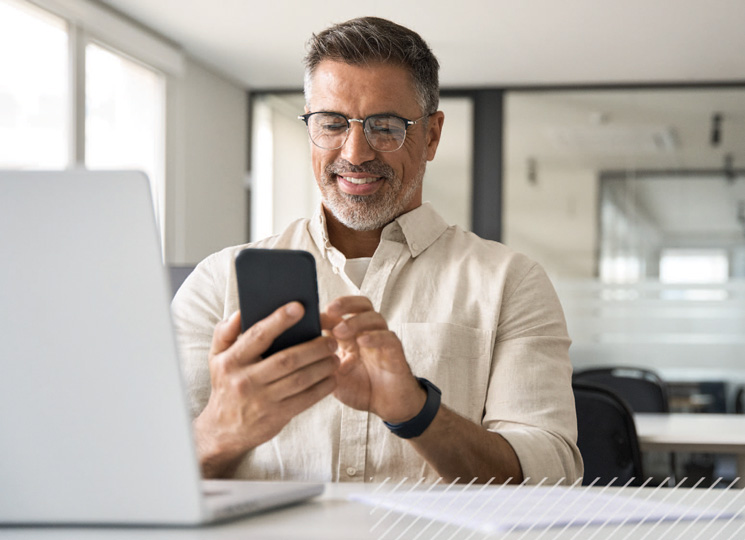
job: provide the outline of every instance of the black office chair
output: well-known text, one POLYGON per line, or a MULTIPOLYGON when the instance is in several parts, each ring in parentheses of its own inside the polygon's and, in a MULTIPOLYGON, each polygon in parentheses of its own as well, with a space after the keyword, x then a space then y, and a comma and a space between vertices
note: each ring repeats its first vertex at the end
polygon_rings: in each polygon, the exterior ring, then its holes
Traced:
POLYGON ((737 414, 744 414, 744 400, 745 386, 741 384, 738 388, 735 393, 734 402, 734 412, 737 414))
POLYGON ((621 396, 629 405, 634 412, 649 413, 669 413, 668 391, 666 383, 653 371, 641 368, 610 367, 608 368, 594 368, 575 372, 572 381, 589 382, 609 388, 621 396))
POLYGON ((168 275, 171 287, 172 296, 176 296, 175 295, 181 285, 193 270, 195 266, 177 265, 170 265, 168 268, 168 275))
MULTIPOLYGON (((669 413, 669 402, 667 385, 655 372, 644 368, 628 367, 609 367, 605 368, 592 368, 575 372, 572 381, 590 383, 604 387, 614 392, 624 399, 633 412, 648 413, 669 413)), ((675 454, 670 453, 664 464, 654 460, 656 456, 650 455, 645 457, 648 470, 658 470, 653 476, 661 478, 665 476, 669 476, 668 485, 675 485, 675 480, 677 467, 675 454), (659 470, 660 466, 668 470, 664 472, 659 470)))
POLYGON ((612 482, 617 486, 624 485, 631 480, 629 485, 640 486, 644 480, 640 449, 632 413, 627 403, 619 396, 609 389, 590 383, 574 382, 573 387, 578 427, 578 446, 584 462, 584 470, 583 485, 588 485, 597 479, 594 485, 605 486, 612 482))

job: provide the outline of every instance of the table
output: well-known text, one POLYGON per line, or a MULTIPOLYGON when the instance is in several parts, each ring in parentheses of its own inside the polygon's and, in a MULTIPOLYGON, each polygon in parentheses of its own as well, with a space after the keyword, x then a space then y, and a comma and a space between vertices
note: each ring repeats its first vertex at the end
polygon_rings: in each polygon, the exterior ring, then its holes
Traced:
MULTIPOLYGON (((371 515, 372 507, 346 499, 350 493, 380 489, 380 485, 348 484, 328 484, 323 495, 306 503, 214 526, 197 528, 176 528, 30 527, 0 528, 0 538, 7 540, 242 540, 250 539, 285 540, 393 540, 397 538, 412 540, 426 525, 425 521, 414 522, 412 517, 390 514, 377 529, 371 530, 386 514, 381 509, 371 515)), ((622 540, 626 538, 642 538, 671 540, 695 538, 725 540, 745 538, 745 516, 741 515, 732 519, 654 522, 640 525, 630 524, 609 526, 601 529, 597 526, 571 527, 565 530, 558 529, 514 531, 507 534, 487 536, 483 533, 464 529, 448 528, 438 532, 439 527, 427 529, 420 539, 483 540, 498 538, 505 540, 549 540, 557 538, 580 540, 622 540)), ((745 494, 743 490, 731 490, 626 488, 622 494, 643 500, 651 506, 662 501, 718 511, 744 512, 745 494)), ((605 495, 618 493, 622 488, 590 488, 605 495)))
POLYGON ((668 414, 636 413, 634 415, 637 433, 642 451, 690 452, 735 454, 737 458, 737 473, 740 478, 737 486, 741 488, 745 487, 745 415, 721 414, 672 413, 668 414))

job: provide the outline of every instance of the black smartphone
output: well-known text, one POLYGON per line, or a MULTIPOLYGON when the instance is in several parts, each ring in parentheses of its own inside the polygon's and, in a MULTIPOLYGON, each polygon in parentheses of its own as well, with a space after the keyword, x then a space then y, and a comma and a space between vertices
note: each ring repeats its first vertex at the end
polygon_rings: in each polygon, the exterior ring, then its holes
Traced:
POLYGON ((292 301, 298 301, 304 306, 305 314, 299 322, 279 336, 275 340, 262 356, 267 357, 288 347, 311 340, 321 335, 318 290, 315 259, 310 253, 300 250, 283 250, 248 248, 238 254, 235 261, 241 316, 242 330, 245 331, 260 320, 265 318, 281 306, 292 301))

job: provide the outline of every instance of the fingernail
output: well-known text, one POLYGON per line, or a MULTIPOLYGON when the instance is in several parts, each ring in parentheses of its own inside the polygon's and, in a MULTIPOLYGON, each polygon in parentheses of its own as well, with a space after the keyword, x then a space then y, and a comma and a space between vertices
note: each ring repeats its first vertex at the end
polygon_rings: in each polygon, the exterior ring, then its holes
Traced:
POLYGON ((286 308, 286 313, 292 317, 298 317, 302 315, 302 309, 300 304, 296 302, 291 302, 286 308))
POLYGON ((333 334, 338 337, 342 338, 346 336, 348 336, 350 331, 348 326, 343 322, 340 322, 333 330, 333 334))

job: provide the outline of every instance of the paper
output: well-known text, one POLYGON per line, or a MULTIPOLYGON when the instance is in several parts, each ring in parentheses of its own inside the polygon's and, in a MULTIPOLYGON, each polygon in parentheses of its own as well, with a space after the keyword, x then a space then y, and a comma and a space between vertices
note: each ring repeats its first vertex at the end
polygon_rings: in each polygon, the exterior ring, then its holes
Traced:
POLYGON ((655 523, 660 521, 729 518, 733 516, 732 512, 661 502, 667 492, 658 490, 658 498, 648 498, 651 490, 637 491, 631 488, 606 492, 598 489, 532 486, 473 486, 468 489, 455 485, 423 489, 400 488, 382 493, 352 493, 348 498, 373 506, 480 531, 487 534, 514 530, 577 527, 585 525, 602 525, 644 523, 655 523))

